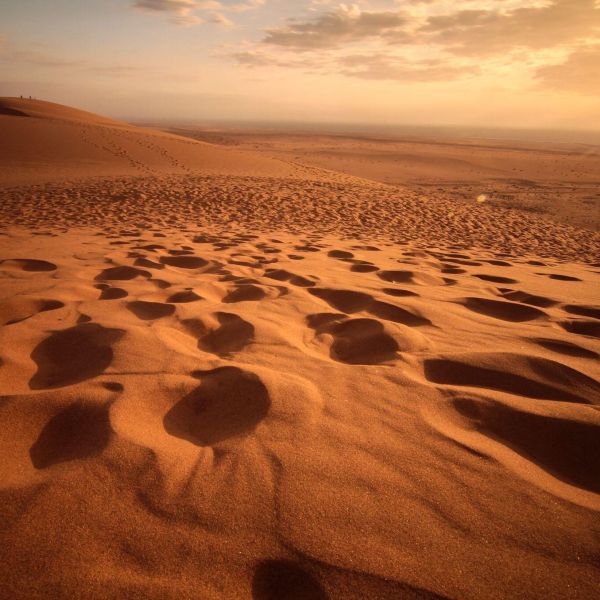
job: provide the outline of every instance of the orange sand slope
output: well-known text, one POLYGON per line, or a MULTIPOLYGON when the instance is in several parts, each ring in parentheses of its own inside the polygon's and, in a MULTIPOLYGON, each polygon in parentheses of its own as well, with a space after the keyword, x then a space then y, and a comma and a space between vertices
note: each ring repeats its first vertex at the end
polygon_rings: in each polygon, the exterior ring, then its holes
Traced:
POLYGON ((131 125, 61 105, 41 101, 0 97, 0 184, 16 184, 92 176, 121 175, 150 175, 162 173, 189 174, 225 173, 255 175, 292 175, 295 169, 283 161, 237 150, 233 150, 131 125))
POLYGON ((274 600, 490 598, 591 599, 600 587, 600 268, 598 235, 536 219, 534 215, 472 203, 432 202, 395 188, 288 163, 270 174, 214 173, 175 174, 160 164, 152 175, 101 177, 79 164, 77 177, 44 185, 4 186, 0 199, 0 598, 185 598, 274 600))

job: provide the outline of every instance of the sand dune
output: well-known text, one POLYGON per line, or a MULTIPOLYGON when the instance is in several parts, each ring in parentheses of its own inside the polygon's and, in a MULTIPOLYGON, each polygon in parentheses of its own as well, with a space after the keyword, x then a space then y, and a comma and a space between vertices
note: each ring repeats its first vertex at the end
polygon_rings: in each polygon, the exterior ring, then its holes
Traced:
MULTIPOLYGON (((301 599, 506 598, 594 598, 599 587, 600 513, 600 236, 510 209, 424 200, 413 192, 355 178, 129 128, 94 124, 113 140, 117 131, 173 149, 180 143, 198 158, 193 173, 171 171, 169 158, 143 163, 153 174, 125 170, 112 177, 102 168, 122 168, 110 158, 86 171, 87 153, 51 182, 17 185, 34 166, 22 153, 13 179, 7 178, 0 196, 0 468, 0 588, 4 597, 301 599)), ((56 130, 66 142, 58 159, 33 138, 34 149, 54 169, 80 137, 65 137, 75 121, 0 116, 0 127, 23 136, 35 120, 52 146, 56 130)))
POLYGON ((141 128, 68 107, 42 101, 0 97, 0 127, 3 142, 0 146, 0 183, 5 184, 19 184, 95 176, 114 176, 118 175, 147 176, 169 173, 180 174, 221 174, 287 176, 293 175, 296 169, 281 161, 238 150, 224 148, 153 130, 141 128))

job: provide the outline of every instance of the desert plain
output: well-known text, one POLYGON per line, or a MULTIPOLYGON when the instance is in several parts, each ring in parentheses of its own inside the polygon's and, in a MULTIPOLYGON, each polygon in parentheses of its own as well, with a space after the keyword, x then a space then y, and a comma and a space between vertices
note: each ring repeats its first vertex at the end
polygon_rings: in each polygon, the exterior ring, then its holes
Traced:
POLYGON ((0 593, 3 598, 385 599, 486 598, 592 599, 600 588, 600 159, 596 145, 486 140, 416 140, 308 134, 144 128, 40 100, 1 98, 0 103, 0 593))

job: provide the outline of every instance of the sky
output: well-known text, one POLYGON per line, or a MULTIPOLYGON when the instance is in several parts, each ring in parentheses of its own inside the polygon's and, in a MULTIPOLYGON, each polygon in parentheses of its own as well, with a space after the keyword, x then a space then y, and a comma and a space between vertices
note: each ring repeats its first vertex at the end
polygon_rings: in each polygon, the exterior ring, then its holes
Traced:
POLYGON ((238 120, 415 125, 447 125, 600 130, 600 0, 367 0, 349 3, 312 0, 0 0, 0 95, 30 95, 123 119, 238 120))

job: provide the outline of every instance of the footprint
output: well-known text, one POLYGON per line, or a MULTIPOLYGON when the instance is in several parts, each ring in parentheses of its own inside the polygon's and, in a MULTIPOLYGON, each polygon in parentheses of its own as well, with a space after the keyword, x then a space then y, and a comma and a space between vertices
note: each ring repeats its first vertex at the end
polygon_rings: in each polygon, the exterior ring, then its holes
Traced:
POLYGON ((482 263, 480 262, 467 259, 461 259, 450 257, 452 258, 448 258, 442 255, 438 257, 446 262, 466 266, 482 266, 482 263))
POLYGON ((483 262, 496 266, 510 267, 512 264, 506 261, 493 259, 487 259, 483 262))
POLYGON ((165 265, 187 269, 195 269, 207 266, 210 261, 194 256, 185 255, 183 256, 164 256, 160 258, 160 262, 165 265))
POLYGON ((148 268, 150 269, 161 270, 165 268, 165 265, 142 257, 138 257, 134 262, 135 266, 148 268))
POLYGON ((260 281, 254 278, 238 276, 227 272, 221 276, 219 280, 221 282, 233 282, 237 285, 256 284, 260 284, 260 281))
POLYGON ((398 358, 397 352, 401 349, 395 339, 385 332, 383 325, 377 320, 365 318, 349 319, 344 315, 324 313, 307 316, 307 324, 320 335, 329 334, 333 339, 330 348, 330 356, 335 360, 350 364, 380 364, 398 358))
POLYGON ((181 438, 199 446, 212 446, 231 438, 249 435, 268 414, 271 404, 269 392, 258 376, 235 367, 227 366, 208 371, 198 372, 201 384, 172 408, 165 416, 163 421, 166 431, 173 436, 181 438))
POLYGON ((153 320, 172 315, 175 311, 175 305, 156 302, 138 301, 132 301, 127 304, 127 308, 141 320, 153 320))
POLYGON ((590 423, 529 413, 495 402, 460 398, 453 401, 455 410, 466 419, 474 429, 497 440, 536 464, 557 478, 565 482, 596 493, 600 493, 600 426, 590 423))
POLYGON ((128 292, 121 288, 108 287, 101 290, 100 300, 110 300, 123 298, 128 296, 128 292))
POLYGON ((557 304, 558 302, 547 297, 530 294, 522 291, 504 288, 499 289, 501 297, 514 302, 519 302, 543 308, 551 307, 557 304))
POLYGON ((386 282, 395 283, 406 283, 426 285, 447 285, 447 280, 433 275, 406 270, 389 270, 385 271, 379 271, 376 275, 386 282))
POLYGON ((162 289, 166 289, 171 287, 172 285, 171 283, 165 280, 151 278, 150 280, 157 288, 162 289))
POLYGON ((445 259, 453 259, 466 260, 470 260, 471 258, 469 255, 457 253, 448 253, 447 254, 443 254, 439 255, 441 256, 445 259))
POLYGON ((518 283, 517 280, 511 278, 499 276, 482 274, 473 274, 473 276, 482 280, 497 283, 507 284, 511 284, 518 283))
POLYGON ((366 293, 348 290, 341 290, 325 288, 314 288, 307 291, 313 295, 324 300, 335 309, 347 313, 352 313, 364 310, 373 302, 373 297, 366 293))
POLYGON ((396 297, 416 297, 419 295, 415 292, 398 288, 383 288, 382 290, 385 294, 396 297))
POLYGON ((333 258, 340 259, 351 259, 354 257, 353 253, 347 251, 337 250, 332 250, 328 252, 328 256, 333 258))
POLYGON ((261 288, 253 284, 244 284, 236 286, 237 288, 229 292, 221 301, 225 303, 235 303, 245 301, 259 301, 266 297, 266 292, 261 288))
POLYGON ((396 270, 394 271, 382 271, 377 274, 382 280, 393 283, 413 283, 414 273, 411 271, 404 271, 396 270))
POLYGON ((104 382, 103 381, 102 386, 106 389, 113 392, 122 392, 124 389, 124 385, 118 382, 104 382))
POLYGON ((86 403, 79 401, 71 405, 57 414, 47 423, 30 449, 30 455, 33 466, 37 469, 44 469, 59 463, 89 458, 101 454, 108 445, 113 432, 111 428, 109 416, 109 404, 101 405, 86 403))
POLYGON ((140 277, 148 278, 152 276, 149 272, 129 266, 119 266, 105 269, 100 274, 96 276, 95 280, 131 280, 140 277))
POLYGON ((537 399, 588 404, 600 404, 600 383, 584 374, 561 363, 539 357, 507 353, 474 353, 455 357, 426 359, 424 365, 425 377, 431 382, 440 384, 484 388, 537 399))
POLYGON ((48 272, 56 270, 57 266, 53 263, 47 261, 35 259, 5 259, 0 262, 0 264, 10 266, 15 266, 21 270, 28 272, 48 272))
POLYGON ((356 245, 352 247, 352 248, 356 250, 371 251, 380 251, 380 248, 377 247, 372 245, 356 245))
POLYGON ((567 305, 562 308, 568 313, 581 316, 588 317, 600 320, 600 307, 595 306, 577 305, 567 305))
POLYGON ((431 321, 406 309, 384 302, 374 300, 373 297, 366 293, 349 290, 341 290, 325 288, 314 288, 308 291, 314 295, 324 300, 335 309, 342 312, 350 314, 361 311, 365 311, 370 313, 376 317, 410 326, 431 325, 431 321))
POLYGON ((188 303, 203 300, 203 298, 190 289, 185 291, 177 292, 173 294, 167 298, 167 302, 172 303, 188 303))
POLYGON ((271 279, 279 281, 289 281, 293 285, 300 287, 311 287, 316 285, 315 282, 307 278, 297 275, 286 270, 280 269, 267 269, 265 276, 271 279))
POLYGON ((350 270, 353 272, 365 273, 374 272, 378 271, 380 269, 375 265, 371 263, 361 262, 353 264, 350 270))
POLYGON ((264 560, 259 563, 255 570, 252 585, 252 600, 328 600, 328 596, 316 578, 295 562, 286 560, 264 560))
POLYGON ((586 358, 600 358, 600 357, 597 353, 567 341, 548 338, 532 338, 532 341, 551 351, 570 356, 586 358))
POLYGON ((509 302, 475 297, 469 297, 456 302, 474 312, 498 319, 513 322, 521 322, 533 320, 537 318, 545 317, 546 313, 537 308, 518 303, 509 302))
POLYGON ((297 251, 304 252, 319 252, 321 248, 309 245, 305 245, 303 246, 296 246, 293 248, 297 251))
POLYGON ((566 321, 560 323, 561 327, 567 331, 579 335, 583 335, 596 338, 600 338, 600 322, 596 321, 576 320, 566 321))
MULTIPOLYGON (((135 249, 151 251, 154 252, 158 250, 166 250, 166 246, 159 244, 146 244, 148 245, 140 246, 136 246, 135 249)), ((155 233, 155 237, 159 237, 156 235, 155 233)))
POLYGON ((444 266, 441 270, 441 273, 446 274, 453 274, 455 275, 467 273, 468 272, 464 269, 457 267, 448 266, 444 266))
POLYGON ((411 327, 423 326, 432 324, 430 320, 426 318, 402 308, 398 307, 394 305, 379 301, 375 301, 367 308, 368 312, 377 317, 380 318, 398 323, 411 327))
POLYGON ((45 312, 53 310, 56 310, 65 306, 63 302, 56 300, 40 300, 38 306, 38 312, 45 312))
POLYGON ((42 312, 47 312, 65 307, 64 303, 57 300, 35 300, 17 298, 0 304, 0 324, 5 325, 12 325, 26 320, 42 312))
POLYGON ((583 281, 577 277, 565 275, 559 274, 549 274, 548 277, 554 280, 565 281, 583 281))
POLYGON ((32 378, 29 383, 31 389, 41 389, 61 387, 81 382, 101 374, 110 366, 113 358, 112 345, 118 341, 124 334, 123 330, 105 328, 95 323, 83 323, 70 328, 52 333, 33 350, 31 357, 37 366, 37 371, 32 378))
POLYGON ((216 354, 222 357, 226 357, 247 347, 254 340, 255 329, 253 325, 235 314, 223 312, 218 312, 212 315, 216 322, 215 326, 196 319, 187 320, 183 322, 193 335, 198 338, 198 347, 202 350, 216 354))

